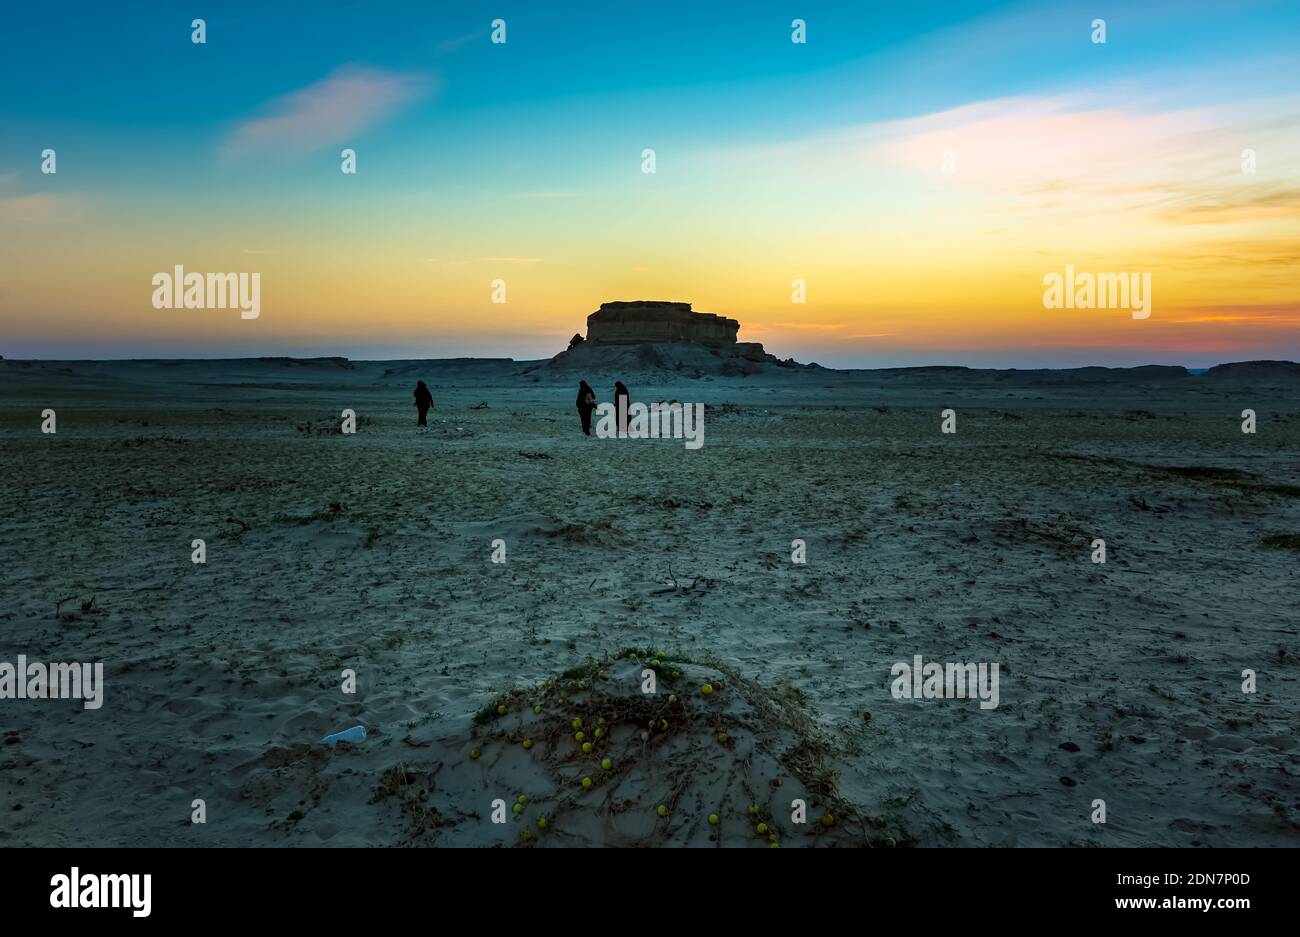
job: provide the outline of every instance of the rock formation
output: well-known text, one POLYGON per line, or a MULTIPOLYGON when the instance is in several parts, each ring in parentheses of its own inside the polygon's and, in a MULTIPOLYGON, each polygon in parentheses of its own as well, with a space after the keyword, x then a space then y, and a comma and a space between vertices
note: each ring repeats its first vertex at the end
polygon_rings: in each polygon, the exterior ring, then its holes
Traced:
POLYGON ((714 314, 693 312, 690 303, 654 301, 606 302, 587 318, 587 341, 607 344, 625 344, 679 342, 694 342, 711 347, 735 347, 739 321, 714 314))
POLYGON ((587 317, 587 336, 573 336, 567 349, 546 362, 524 368, 525 374, 586 372, 591 375, 608 372, 624 376, 669 371, 692 377, 721 376, 745 376, 759 373, 771 366, 779 368, 806 368, 792 360, 782 361, 767 353, 759 343, 737 341, 740 322, 723 316, 693 311, 690 303, 658 301, 620 301, 603 303, 598 310, 587 317))

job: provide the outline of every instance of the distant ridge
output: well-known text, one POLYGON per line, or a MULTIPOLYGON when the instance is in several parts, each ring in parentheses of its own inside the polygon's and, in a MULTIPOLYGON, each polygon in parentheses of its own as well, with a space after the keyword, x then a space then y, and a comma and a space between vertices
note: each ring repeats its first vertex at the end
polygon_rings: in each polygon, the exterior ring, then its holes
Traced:
POLYGON ((1300 363, 1282 360, 1255 360, 1250 361, 1219 364, 1207 370, 1204 376, 1212 378, 1254 378, 1266 376, 1273 377, 1300 378, 1300 363))
MULTIPOLYGON (((298 367, 331 366, 351 370, 354 366, 347 357, 337 356, 327 356, 302 358, 286 356, 260 356, 249 359, 234 358, 230 359, 211 359, 215 361, 235 361, 243 363, 253 362, 277 365, 283 367, 298 367)), ((185 359, 171 359, 167 363, 172 363, 185 359)))
POLYGON ((644 343, 586 347, 586 341, 549 359, 516 359, 505 357, 465 357, 377 359, 350 359, 344 356, 293 357, 271 356, 204 358, 32 359, 0 357, 0 373, 81 368, 91 371, 129 372, 133 368, 180 370, 198 368, 337 370, 359 372, 383 366, 390 373, 436 369, 473 371, 488 368, 529 375, 586 368, 625 368, 676 372, 686 377, 715 373, 725 376, 743 376, 757 372, 762 364, 791 374, 812 371, 828 374, 872 375, 887 380, 922 375, 1050 384, 1279 381, 1300 384, 1300 363, 1286 360, 1262 360, 1227 362, 1193 372, 1181 365, 1147 365, 1127 367, 1088 366, 1071 368, 983 368, 960 365, 933 365, 879 368, 826 368, 816 364, 801 364, 747 351, 752 345, 737 343, 740 352, 729 355, 692 342, 644 343))

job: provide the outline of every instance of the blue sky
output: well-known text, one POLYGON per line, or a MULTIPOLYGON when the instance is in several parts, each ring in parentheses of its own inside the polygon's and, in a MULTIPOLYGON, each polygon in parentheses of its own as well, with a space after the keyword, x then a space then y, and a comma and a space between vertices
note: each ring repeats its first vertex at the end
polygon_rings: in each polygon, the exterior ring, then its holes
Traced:
MULTIPOLYGON (((1189 115, 1138 160, 1190 161, 1179 136, 1220 130, 1225 155, 1294 115, 1300 3, 1118 3, 759 3, 742 4, 603 3, 279 3, 10 5, 0 49, 0 248, 11 248, 0 260, 0 318, 23 315, 19 351, 40 354, 170 348, 180 354, 336 349, 357 356, 411 348, 412 332, 384 344, 340 327, 338 310, 311 317, 328 290, 291 275, 355 264, 355 282, 406 280, 401 264, 429 264, 403 293, 380 290, 396 328, 420 319, 428 332, 420 355, 496 349, 517 356, 544 354, 603 298, 635 298, 652 288, 750 322, 782 351, 862 364, 965 359, 1033 363, 971 335, 950 346, 924 336, 915 346, 816 345, 764 294, 744 295, 743 281, 784 255, 794 267, 825 266, 822 307, 798 310, 807 328, 877 334, 851 323, 881 314, 856 305, 853 264, 826 262, 817 239, 845 237, 856 212, 863 256, 925 234, 907 230, 906 217, 936 211, 935 230, 960 227, 989 206, 948 196, 891 163, 870 163, 868 179, 850 175, 857 141, 968 108, 1015 113, 1026 100, 1092 114, 1126 107, 1117 134, 1146 116, 1189 115), (196 262, 254 256, 279 264, 285 313, 258 332, 153 320, 134 290, 143 270, 168 266, 168 247, 196 262), (465 327, 473 288, 460 267, 499 257, 526 286, 505 330, 465 327), (644 195, 634 161, 643 146, 655 146, 663 166, 653 200, 644 195), (77 251, 86 252, 68 290, 52 293, 37 280, 77 251), (273 119, 314 102, 324 111, 294 140, 273 119), (338 184, 339 146, 356 145, 363 169, 346 190, 338 184), (57 143, 59 175, 41 176, 35 154, 57 143), (718 249, 717 277, 688 269, 695 258, 718 249), (1108 20, 1104 48, 1086 40, 1095 17, 1108 20), (85 319, 104 324, 72 342, 67 324, 85 319), (190 19, 205 18, 208 43, 190 43, 190 19), (507 21, 507 45, 489 44, 490 22, 507 21), (807 21, 807 45, 788 41, 795 17, 807 21), (32 305, 52 323, 47 333, 32 325, 32 305), (426 288, 439 297, 423 308, 411 296, 426 288), (807 154, 819 148, 835 156, 829 168, 807 154), (698 239, 688 252, 675 243, 689 229, 698 239), (1251 128, 1231 124, 1233 113, 1253 115, 1251 128), (871 218, 889 218, 896 231, 878 231, 871 218), (754 259, 727 255, 732 242, 754 259)), ((1218 284, 1204 305, 1278 308, 1277 291, 1218 284)), ((1153 330, 1113 356, 1184 355, 1196 342, 1164 343, 1153 330)), ((961 269, 982 242, 948 245, 924 279, 961 269)), ((944 293, 925 300, 924 315, 966 322, 944 293)), ((1061 337, 1044 334, 1029 356, 1062 364, 1061 337)), ((1272 162, 1271 186, 1293 177, 1291 150, 1272 162)), ((1152 239, 1137 260, 1156 265, 1174 247, 1152 239)), ((1200 200, 1221 201, 1200 174, 1184 180, 1200 200)), ((1044 147, 1042 137, 1010 137, 1008 149, 1044 147)), ((1251 230, 1281 250, 1286 232, 1251 230)), ((1241 244, 1238 218, 1220 240, 1241 244)), ((1019 281, 1006 280, 1000 295, 1020 297, 1019 281)), ((1016 221, 1027 244, 1037 238, 1029 221, 1016 221)), ((1162 192, 1184 179, 1145 180, 1162 192)), ((1181 307, 1200 302, 1180 285, 1181 307)), ((1069 175, 1037 183, 1069 186, 1069 175)))

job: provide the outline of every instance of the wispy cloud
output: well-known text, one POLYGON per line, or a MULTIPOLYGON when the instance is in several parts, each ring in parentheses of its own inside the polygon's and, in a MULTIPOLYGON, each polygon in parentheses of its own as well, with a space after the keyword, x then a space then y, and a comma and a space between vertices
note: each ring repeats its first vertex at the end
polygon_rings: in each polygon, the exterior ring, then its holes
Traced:
POLYGON ((1109 101, 1102 95, 1079 95, 1050 98, 1020 98, 986 102, 879 128, 893 139, 877 145, 874 152, 934 179, 946 152, 956 161, 948 185, 991 194, 1003 201, 1006 210, 1075 212, 1080 215, 1131 211, 1178 223, 1204 223, 1281 217, 1294 212, 1300 201, 1300 188, 1276 178, 1285 178, 1295 166, 1294 149, 1300 138, 1293 121, 1278 122, 1274 108, 1293 113, 1300 107, 1300 98, 1239 103, 1234 110, 1227 107, 1165 110, 1109 101), (1249 145, 1266 154, 1258 179, 1241 172, 1241 151, 1249 145))
POLYGON ((1293 183, 1298 166, 1300 94, 1211 106, 1170 108, 1157 99, 1140 99, 1110 87, 1069 93, 999 98, 899 120, 856 125, 791 140, 706 151, 717 168, 759 176, 785 168, 822 180, 840 180, 852 190, 875 187, 882 202, 900 198, 902 192, 928 200, 936 210, 953 212, 982 205, 979 224, 1020 214, 1074 219, 1101 218, 1113 223, 1121 211, 1159 226, 1282 219, 1300 207, 1300 188, 1293 183), (1258 175, 1242 172, 1243 150, 1258 151, 1258 175))
POLYGON ((1242 324, 1262 324, 1290 328, 1300 324, 1300 302, 1294 301, 1271 304, 1231 305, 1191 308, 1177 312, 1166 319, 1171 324, 1229 323, 1242 324))
POLYGON ((514 193, 513 197, 521 199, 557 199, 574 197, 577 193, 570 191, 533 191, 527 192, 514 193))
POLYGON ((1264 182, 1235 189, 1221 186, 1208 191, 1194 193, 1173 203, 1165 215, 1168 220, 1177 223, 1216 223, 1275 218, 1293 218, 1300 215, 1300 186, 1287 183, 1264 182))
POLYGON ((448 55, 460 50, 464 46, 484 36, 485 32, 480 30, 438 42, 434 49, 437 55, 448 55))
POLYGON ((426 262, 438 264, 442 266, 461 266, 474 263, 528 264, 540 263, 544 259, 537 257, 487 256, 482 257, 460 258, 444 258, 434 257, 426 258, 426 262))
POLYGON ((86 201, 80 196, 49 193, 33 193, 26 195, 0 198, 0 222, 9 223, 24 223, 74 221, 83 217, 86 201))
POLYGON ((339 68, 318 82, 269 102, 263 115, 248 120, 235 127, 221 145, 220 154, 224 160, 232 160, 256 153, 302 156, 324 147, 356 140, 361 133, 391 116, 403 107, 435 90, 436 82, 432 76, 421 73, 405 73, 348 65, 339 68))

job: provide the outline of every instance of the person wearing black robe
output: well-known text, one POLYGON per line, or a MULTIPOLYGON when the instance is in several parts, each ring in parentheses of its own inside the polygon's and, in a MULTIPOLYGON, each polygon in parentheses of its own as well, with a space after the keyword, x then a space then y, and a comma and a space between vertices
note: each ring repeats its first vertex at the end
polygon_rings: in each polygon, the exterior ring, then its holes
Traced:
POLYGON ((576 405, 579 412, 583 431, 585 435, 591 436, 591 419, 592 413, 596 406, 596 401, 593 389, 584 380, 580 382, 577 398, 576 405))
POLYGON ((427 413, 433 402, 431 393, 423 381, 419 381, 414 392, 415 404, 418 410, 418 426, 427 426, 427 413))
POLYGON ((626 436, 628 415, 628 411, 630 404, 630 395, 628 389, 621 381, 616 381, 614 397, 617 430, 621 437, 626 436))

